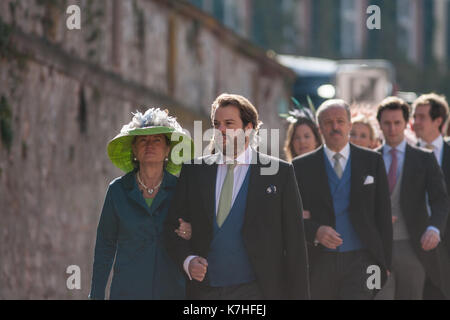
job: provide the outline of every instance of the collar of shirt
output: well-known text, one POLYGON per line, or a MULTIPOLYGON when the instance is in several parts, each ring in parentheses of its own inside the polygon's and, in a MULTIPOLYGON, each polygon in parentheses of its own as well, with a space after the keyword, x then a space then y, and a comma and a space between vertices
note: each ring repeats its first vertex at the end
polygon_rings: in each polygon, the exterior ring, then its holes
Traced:
POLYGON ((253 154, 252 149, 252 148, 248 146, 245 150, 245 151, 238 155, 237 159, 232 159, 223 155, 223 153, 219 152, 218 155, 218 159, 217 163, 220 165, 226 165, 227 162, 232 162, 234 161, 238 164, 247 164, 247 165, 251 164, 253 154))
MULTIPOLYGON (((349 143, 347 143, 342 150, 339 151, 342 157, 341 160, 342 161, 345 163, 346 163, 350 155, 350 147, 349 143)), ((333 157, 337 152, 335 152, 331 150, 325 145, 324 144, 324 149, 325 153, 331 164, 334 164, 334 160, 335 161, 333 157)), ((345 166, 342 167, 345 168, 345 166)))
MULTIPOLYGON (((443 147, 444 141, 442 135, 440 135, 430 144, 434 146, 434 150, 440 152, 443 147)), ((420 140, 420 146, 424 148, 425 148, 428 143, 421 139, 420 140)))
MULTIPOLYGON (((404 154, 406 150, 406 147, 407 143, 405 138, 400 144, 395 147, 396 151, 401 153, 404 154)), ((383 148, 383 154, 385 155, 389 155, 390 157, 390 150, 394 149, 386 143, 383 148)))
MULTIPOLYGON (((442 156, 443 151, 444 141, 443 137, 440 135, 431 143, 434 147, 433 151, 436 158, 440 166, 442 166, 442 160, 443 154, 442 156)), ((424 148, 425 148, 427 144, 425 141, 421 140, 420 139, 419 144, 420 146, 424 148)))

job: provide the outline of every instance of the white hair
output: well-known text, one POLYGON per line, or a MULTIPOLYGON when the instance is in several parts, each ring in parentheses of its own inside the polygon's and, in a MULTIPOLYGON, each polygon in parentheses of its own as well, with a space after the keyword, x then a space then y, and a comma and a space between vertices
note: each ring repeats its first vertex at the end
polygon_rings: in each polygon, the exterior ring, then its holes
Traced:
POLYGON ((316 115, 317 123, 320 124, 320 117, 321 113, 328 110, 332 108, 340 108, 344 109, 347 113, 348 117, 348 120, 351 121, 351 114, 349 105, 342 99, 329 99, 322 103, 318 109, 316 115))

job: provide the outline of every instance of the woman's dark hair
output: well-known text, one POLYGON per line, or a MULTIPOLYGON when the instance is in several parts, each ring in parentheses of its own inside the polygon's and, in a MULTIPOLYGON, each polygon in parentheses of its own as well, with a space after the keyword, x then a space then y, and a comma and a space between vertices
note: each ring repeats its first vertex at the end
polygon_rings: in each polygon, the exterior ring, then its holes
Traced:
POLYGON ((307 125, 312 131, 314 135, 316 142, 316 149, 322 145, 322 141, 320 133, 317 124, 313 121, 305 117, 299 117, 295 123, 291 123, 288 128, 285 142, 284 146, 284 150, 286 157, 287 161, 291 162, 294 157, 298 156, 293 147, 293 137, 298 126, 303 125, 307 125))

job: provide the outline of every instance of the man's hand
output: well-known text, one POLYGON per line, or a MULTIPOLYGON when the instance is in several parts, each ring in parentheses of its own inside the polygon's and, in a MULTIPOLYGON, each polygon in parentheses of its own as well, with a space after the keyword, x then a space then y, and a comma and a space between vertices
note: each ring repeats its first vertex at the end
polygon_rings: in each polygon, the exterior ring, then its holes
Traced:
POLYGON ((189 273, 193 279, 198 280, 196 281, 202 282, 206 274, 208 264, 206 259, 201 257, 194 257, 189 263, 189 273))
POLYGON ((438 244, 440 240, 439 237, 438 233, 434 230, 427 230, 423 235, 421 239, 422 249, 426 251, 429 251, 435 248, 438 244))
POLYGON ((340 233, 339 235, 332 227, 326 226, 320 226, 316 234, 316 240, 324 246, 330 249, 335 249, 339 246, 342 245, 343 241, 340 237, 340 233))
POLYGON ((392 216, 392 224, 394 224, 398 219, 398 217, 396 216, 392 216))

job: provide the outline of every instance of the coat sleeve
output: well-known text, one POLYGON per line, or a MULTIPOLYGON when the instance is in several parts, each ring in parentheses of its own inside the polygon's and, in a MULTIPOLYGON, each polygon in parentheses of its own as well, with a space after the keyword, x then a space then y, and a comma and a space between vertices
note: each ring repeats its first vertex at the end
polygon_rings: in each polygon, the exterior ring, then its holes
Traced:
POLYGON ((433 153, 427 153, 426 164, 425 166, 427 171, 426 178, 426 186, 429 202, 431 209, 430 225, 439 229, 442 235, 444 234, 449 212, 449 200, 444 177, 440 167, 433 153))
POLYGON ((391 269, 392 253, 393 232, 392 221, 391 202, 387 177, 383 158, 377 155, 377 159, 376 182, 375 216, 376 226, 381 237, 383 248, 383 252, 385 257, 386 267, 389 271, 391 269))
POLYGON ((285 263, 286 269, 285 278, 287 299, 310 299, 309 278, 309 272, 308 259, 303 220, 302 203, 298 187, 296 181, 293 167, 290 164, 287 171, 286 183, 283 189, 282 205, 283 227, 283 237, 285 256, 285 263))
POLYGON ((167 217, 165 221, 164 232, 166 247, 169 254, 179 267, 183 269, 183 262, 188 256, 192 254, 190 248, 190 241, 185 240, 177 235, 174 231, 179 227, 179 223, 178 219, 181 218, 187 222, 191 221, 186 205, 189 203, 188 198, 188 178, 190 167, 188 164, 183 164, 180 176, 178 180, 174 195, 171 201, 167 217))
POLYGON ((105 290, 115 256, 117 244, 118 221, 113 202, 113 196, 112 185, 110 185, 107 192, 100 218, 97 230, 97 234, 95 247, 91 291, 89 297, 90 299, 101 300, 105 299, 105 290))
MULTIPOLYGON (((304 219, 305 238, 307 242, 311 245, 314 245, 314 243, 316 236, 316 235, 318 228, 319 230, 320 224, 315 221, 311 218, 309 219, 304 219)), ((302 185, 300 171, 299 171, 302 167, 302 165, 298 163, 300 162, 294 161, 293 163, 296 180, 300 195, 304 194, 305 190, 302 189, 302 185)), ((305 208, 303 209, 310 210, 310 208, 309 208, 305 208)))

